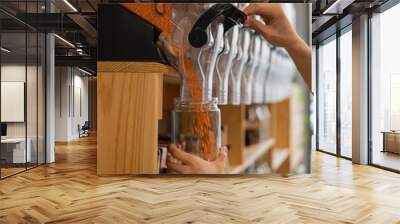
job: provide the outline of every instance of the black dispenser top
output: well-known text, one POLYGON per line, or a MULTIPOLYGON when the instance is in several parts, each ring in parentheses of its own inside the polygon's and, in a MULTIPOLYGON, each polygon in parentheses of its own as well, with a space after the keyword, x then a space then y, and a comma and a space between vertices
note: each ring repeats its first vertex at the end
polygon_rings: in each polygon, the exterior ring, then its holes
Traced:
POLYGON ((188 36, 189 42, 193 47, 198 48, 202 47, 207 43, 208 37, 206 29, 216 18, 220 16, 224 16, 224 32, 228 31, 232 27, 237 24, 243 24, 247 18, 246 14, 242 11, 237 8, 233 5, 229 3, 220 3, 214 5, 202 14, 195 23, 193 27, 188 36))

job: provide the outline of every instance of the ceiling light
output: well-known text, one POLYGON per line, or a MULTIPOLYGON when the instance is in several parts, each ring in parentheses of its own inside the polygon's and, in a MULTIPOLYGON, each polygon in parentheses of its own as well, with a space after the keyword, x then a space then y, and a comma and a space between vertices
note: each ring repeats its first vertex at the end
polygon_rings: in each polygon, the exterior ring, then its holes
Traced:
POLYGON ((90 76, 94 75, 93 74, 85 70, 78 67, 78 70, 90 76))
POLYGON ((332 9, 335 9, 333 8, 337 7, 337 5, 340 1, 341 0, 337 0, 326 9, 324 11, 322 14, 326 14, 331 13, 332 9))
POLYGON ((63 0, 66 5, 68 5, 68 7, 72 9, 74 12, 78 12, 78 10, 67 0, 63 0))
POLYGON ((0 47, 1 51, 8 53, 9 53, 12 51, 4 47, 1 47, 1 49, 0 47))
POLYGON ((60 36, 56 34, 53 35, 63 42, 69 46, 73 48, 75 48, 75 45, 65 39, 60 36))
POLYGON ((84 53, 83 49, 79 48, 77 48, 76 51, 78 54, 79 55, 84 55, 84 53))
POLYGON ((331 4, 328 8, 324 10, 322 14, 342 14, 344 9, 353 3, 356 0, 337 0, 331 4))

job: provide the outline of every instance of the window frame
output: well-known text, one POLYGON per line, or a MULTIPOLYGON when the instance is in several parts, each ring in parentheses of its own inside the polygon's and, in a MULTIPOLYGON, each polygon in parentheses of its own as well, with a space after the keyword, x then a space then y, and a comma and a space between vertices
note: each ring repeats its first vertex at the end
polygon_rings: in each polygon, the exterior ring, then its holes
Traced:
POLYGON ((340 55, 340 37, 348 32, 352 32, 352 22, 351 22, 345 26, 326 38, 320 41, 316 45, 316 91, 316 150, 321 152, 349 160, 352 160, 352 158, 342 155, 341 151, 341 130, 340 105, 341 101, 340 96, 341 73, 340 60, 341 60, 340 55), (325 44, 331 41, 336 41, 336 62, 335 60, 336 66, 336 153, 329 152, 325 150, 320 148, 319 137, 319 110, 320 97, 319 93, 320 77, 319 70, 320 60, 319 49, 321 44, 325 44))
MULTIPOLYGON (((47 42, 48 44, 47 33, 37 29, 22 21, 17 18, 11 13, 0 7, 0 11, 8 15, 17 22, 22 23, 24 29, 14 32, 19 32, 25 35, 25 98, 24 106, 25 134, 24 138, 25 140, 25 165, 23 170, 4 176, 3 175, 1 166, 0 168, 0 181, 21 173, 25 172, 31 169, 36 168, 47 163, 47 100, 47 42), (35 61, 36 65, 35 73, 36 77, 36 89, 35 93, 36 101, 36 121, 34 122, 36 126, 36 136, 33 137, 37 140, 36 151, 36 161, 28 166, 27 157, 28 128, 27 94, 27 86, 28 78, 27 80, 28 70, 28 34, 33 34, 36 38, 36 57, 35 61), (39 84, 38 80, 39 72, 39 38, 40 34, 44 34, 40 40, 43 48, 41 51, 44 55, 42 55, 43 64, 42 71, 43 93, 44 98, 42 99, 43 105, 41 105, 44 113, 42 120, 44 126, 42 152, 44 153, 43 158, 43 162, 39 162, 39 115, 39 105, 39 84)), ((36 11, 39 12, 39 0, 35 0, 29 3, 36 3, 36 11)), ((0 47, 1 45, 1 38, 3 34, 9 32, 1 30, 1 23, 0 25, 0 47)), ((0 53, 0 82, 1 80, 1 69, 3 60, 0 53)), ((23 1, 25 4, 25 12, 27 12, 27 5, 28 1, 23 1)), ((1 144, 0 146, 0 157, 1 155, 1 144)), ((48 8, 47 6, 45 10, 47 12, 48 8)), ((1 104, 0 109, 1 111, 1 104)))
POLYGON ((385 170, 397 173, 400 173, 400 170, 394 169, 383 165, 377 164, 373 162, 373 138, 372 121, 373 117, 372 110, 373 105, 372 100, 373 89, 372 86, 372 75, 373 77, 372 70, 373 70, 372 65, 372 53, 373 55, 372 46, 373 39, 372 30, 372 20, 375 14, 380 14, 400 4, 400 1, 396 0, 389 0, 377 7, 368 11, 368 30, 367 34, 368 42, 368 47, 367 62, 368 66, 367 70, 368 82, 367 86, 368 92, 368 106, 367 104, 368 109, 367 113, 368 119, 368 125, 367 123, 368 131, 367 129, 368 135, 368 151, 367 155, 368 165, 379 168, 385 170))

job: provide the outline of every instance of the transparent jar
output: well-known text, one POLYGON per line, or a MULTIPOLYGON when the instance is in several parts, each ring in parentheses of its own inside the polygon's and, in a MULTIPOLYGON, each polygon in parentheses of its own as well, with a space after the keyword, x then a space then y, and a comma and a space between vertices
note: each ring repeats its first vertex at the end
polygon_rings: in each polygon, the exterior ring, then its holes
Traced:
POLYGON ((173 111, 172 124, 172 139, 173 143, 179 145, 182 150, 200 157, 205 160, 210 161, 215 160, 218 151, 221 145, 221 118, 220 111, 217 105, 218 101, 217 98, 213 98, 208 102, 194 102, 191 100, 187 100, 179 98, 175 98, 175 106, 173 111))

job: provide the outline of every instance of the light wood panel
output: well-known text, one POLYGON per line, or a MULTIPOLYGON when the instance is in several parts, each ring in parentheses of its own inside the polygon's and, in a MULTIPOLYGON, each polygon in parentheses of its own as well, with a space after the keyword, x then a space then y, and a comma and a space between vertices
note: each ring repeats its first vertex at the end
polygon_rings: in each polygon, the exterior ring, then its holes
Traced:
POLYGON ((289 148, 290 144, 290 110, 291 112, 290 103, 290 98, 287 99, 270 105, 271 118, 270 119, 270 128, 272 136, 275 140, 275 144, 274 147, 277 148, 289 148))
POLYGON ((90 77, 88 80, 88 104, 88 118, 90 123, 90 127, 91 131, 96 132, 97 130, 97 77, 90 77))
POLYGON ((180 95, 180 85, 178 84, 168 83, 164 83, 163 88, 163 94, 162 98, 163 102, 163 110, 168 111, 172 111, 174 108, 174 99, 180 95))
POLYGON ((287 175, 290 171, 290 155, 289 151, 291 146, 290 144, 291 136, 291 109, 290 105, 291 99, 289 98, 287 99, 270 105, 271 116, 270 123, 271 136, 275 141, 274 147, 268 155, 267 161, 269 165, 274 172, 279 173, 283 175, 287 175))
POLYGON ((98 122, 98 134, 99 138, 98 157, 98 174, 102 175, 113 174, 153 174, 158 172, 157 165, 157 150, 158 120, 162 119, 163 84, 163 79, 166 74, 172 78, 177 78, 176 71, 167 65, 151 62, 98 62, 98 122))
POLYGON ((154 62, 136 62, 132 61, 128 62, 122 61, 114 61, 110 62, 106 61, 100 61, 102 62, 98 62, 97 66, 98 72, 130 72, 153 73, 160 73, 165 74, 165 75, 174 77, 179 78, 178 74, 175 69, 174 69, 170 66, 167 65, 154 62))
POLYGON ((162 119, 164 78, 167 76, 173 79, 178 79, 176 72, 172 67, 163 64, 151 62, 107 62, 103 61, 98 63, 97 91, 98 103, 98 154, 98 175, 121 174, 153 174, 158 173, 157 163, 158 131, 158 120, 162 119))
POLYGON ((98 82, 98 143, 97 166, 99 175, 116 174, 152 174, 157 173, 157 147, 158 121, 161 117, 162 113, 162 74, 158 73, 138 73, 116 72, 98 72, 98 82))
POLYGON ((245 105, 220 105, 222 125, 227 132, 227 141, 230 147, 229 156, 229 162, 231 166, 237 166, 242 164, 244 155, 245 139, 245 125, 243 121, 245 120, 245 105))
POLYGON ((309 175, 299 175, 286 178, 277 176, 259 177, 250 177, 240 176, 220 178, 201 177, 177 177, 155 178, 124 176, 108 177, 100 177, 96 175, 96 138, 88 138, 56 146, 56 163, 40 167, 7 179, 0 181, 0 223, 153 223, 361 223, 400 223, 400 201, 395 199, 400 198, 400 175, 368 166, 354 165, 349 161, 318 152, 313 153, 313 173, 309 175))

